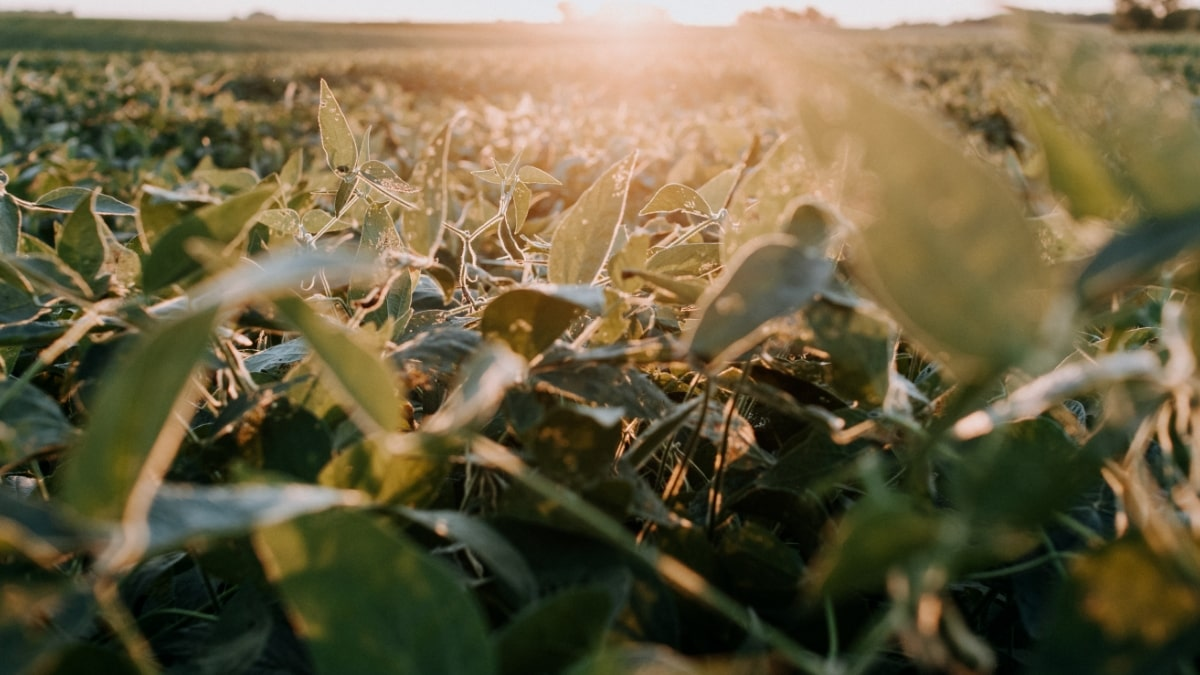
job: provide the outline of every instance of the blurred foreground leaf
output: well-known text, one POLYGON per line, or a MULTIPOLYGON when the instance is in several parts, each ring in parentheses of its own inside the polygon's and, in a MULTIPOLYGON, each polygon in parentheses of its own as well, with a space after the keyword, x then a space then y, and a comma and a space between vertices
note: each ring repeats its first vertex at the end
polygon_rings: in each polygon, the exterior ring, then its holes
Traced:
POLYGON ((62 467, 62 500, 80 515, 95 520, 119 520, 126 511, 126 505, 135 489, 145 490, 147 494, 139 494, 139 500, 146 509, 157 482, 166 471, 185 432, 186 419, 173 418, 174 414, 193 410, 188 395, 196 390, 191 378, 207 349, 217 311, 214 307, 157 327, 141 336, 122 358, 120 377, 107 377, 95 395, 89 423, 78 446, 74 447, 62 467))
POLYGON ((319 675, 389 672, 456 675, 466 673, 485 675, 496 671, 496 661, 481 612, 470 595, 442 565, 405 538, 364 515, 348 512, 333 512, 306 517, 260 530, 254 537, 255 548, 270 579, 276 584, 296 632, 306 641, 319 675))

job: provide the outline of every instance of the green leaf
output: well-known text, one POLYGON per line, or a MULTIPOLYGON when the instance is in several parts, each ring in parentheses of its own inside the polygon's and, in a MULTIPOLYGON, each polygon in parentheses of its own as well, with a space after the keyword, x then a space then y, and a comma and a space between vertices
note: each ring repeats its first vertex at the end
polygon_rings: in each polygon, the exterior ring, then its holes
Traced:
MULTIPOLYGON (((177 419, 174 414, 194 410, 188 397, 194 390, 192 375, 206 352, 217 311, 214 307, 156 327, 140 336, 121 360, 119 377, 106 377, 95 396, 89 422, 78 446, 72 449, 62 467, 62 500, 78 514, 96 520, 120 520, 134 491, 152 491, 170 463, 187 422, 177 419), (144 473, 144 466, 152 460, 151 472, 144 473)), ((139 493, 139 499, 149 504, 148 494, 139 493)))
POLYGON ((561 284, 593 284, 610 256, 623 220, 629 186, 633 176, 637 158, 637 151, 616 163, 597 179, 563 215, 557 225, 551 241, 548 275, 549 282, 561 284))
POLYGON ((654 195, 646 206, 640 211, 639 215, 680 211, 701 216, 708 216, 713 212, 706 200, 695 190, 687 186, 679 184, 669 184, 660 188, 654 195))
POLYGON ((300 332, 337 381, 336 393, 340 395, 350 417, 366 431, 376 430, 393 431, 400 428, 402 421, 400 400, 396 390, 398 379, 379 354, 360 341, 359 335, 326 319, 313 311, 303 300, 294 296, 275 300, 277 307, 300 332))
POLYGON ((255 529, 282 523, 303 515, 324 511, 332 508, 362 505, 365 501, 360 493, 302 484, 207 486, 188 484, 166 484, 159 488, 149 511, 150 540, 148 553, 176 549, 195 540, 243 534, 255 529))
POLYGON ((410 209, 416 208, 414 204, 404 196, 421 191, 402 180, 391 168, 379 161, 372 160, 364 163, 359 171, 360 178, 376 189, 388 199, 410 209))
POLYGON ((828 354, 832 369, 832 379, 828 385, 851 403, 863 403, 875 407, 881 406, 888 392, 897 337, 892 323, 867 313, 865 309, 848 307, 825 301, 812 304, 805 313, 805 318, 813 332, 813 345, 828 354))
POLYGON ((707 285, 691 280, 681 280, 669 275, 660 274, 646 270, 624 270, 621 275, 627 280, 631 278, 640 278, 655 287, 667 292, 669 296, 660 299, 661 301, 687 305, 696 304, 704 294, 707 285))
POLYGON ((531 359, 553 344, 586 310, 580 305, 548 292, 543 292, 540 287, 513 289, 498 296, 485 308, 478 328, 484 337, 498 339, 506 343, 513 351, 527 359, 531 359))
POLYGON ((742 173, 743 167, 737 166, 725 170, 714 176, 698 189, 697 192, 711 208, 719 209, 724 208, 742 173))
POLYGON ((523 604, 532 601, 538 593, 538 581, 525 558, 516 547, 489 525, 478 517, 455 511, 425 511, 401 507, 400 512, 406 517, 442 537, 456 541, 468 547, 514 595, 514 599, 523 604))
POLYGON ((730 260, 741 247, 758 237, 780 232, 785 219, 789 216, 787 205, 799 194, 813 194, 819 191, 822 179, 806 134, 799 128, 782 135, 768 150, 759 164, 745 174, 730 196, 728 209, 732 223, 722 240, 724 259, 730 260))
MULTIPOLYGON (((1177 664, 1195 659, 1197 639, 1200 635, 1200 594, 1192 577, 1152 547, 1135 532, 1078 558, 1070 567, 1070 575, 1053 617, 1050 632, 1040 641, 1031 672, 1039 674, 1132 673, 1167 673, 1175 671, 1177 664)), ((1196 550, 1180 553, 1194 559, 1196 550)))
POLYGON ((673 276, 686 276, 701 277, 713 272, 721 266, 721 251, 719 243, 697 243, 695 244, 681 244, 658 251, 646 262, 646 269, 651 272, 673 276))
POLYGON ((569 485, 583 485, 612 475, 616 449, 622 437, 621 421, 623 410, 616 408, 591 408, 561 405, 550 411, 532 432, 529 441, 529 447, 539 469, 553 480, 569 485))
POLYGON ((791 602, 800 591, 802 577, 805 571, 804 562, 797 551, 783 542, 775 533, 752 520, 743 524, 723 530, 717 553, 721 564, 739 595, 755 598, 764 603, 783 604, 791 602))
POLYGON ((1092 139, 1069 126, 1049 111, 1030 102, 1024 109, 1035 130, 1045 158, 1048 179, 1052 187, 1066 198, 1068 210, 1076 218, 1095 217, 1115 220, 1127 207, 1127 199, 1109 171, 1107 160, 1092 139))
POLYGON ((437 498, 450 471, 450 457, 459 449, 440 437, 426 433, 412 432, 367 438, 339 454, 322 469, 319 476, 319 484, 331 487, 360 490, 379 503, 420 508, 429 505, 437 498))
POLYGON ((1131 230, 1113 237, 1088 263, 1077 280, 1077 289, 1083 299, 1098 300, 1129 285, 1146 280, 1163 264, 1197 247, 1200 242, 1200 210, 1173 216, 1151 216, 1136 224, 1131 230))
MULTIPOLYGON (((93 191, 82 187, 67 186, 55 189, 41 196, 35 203, 38 209, 67 213, 77 210, 80 205, 92 197, 93 191)), ((95 215, 126 216, 134 216, 138 214, 137 208, 106 195, 97 194, 92 208, 95 215)))
POLYGON ((403 236, 409 247, 415 254, 432 257, 441 243, 444 224, 449 218, 449 147, 453 129, 460 118, 456 116, 445 124, 431 140, 414 168, 409 182, 422 190, 416 202, 417 209, 403 211, 402 217, 403 236))
POLYGON ((814 59, 804 59, 805 82, 798 84, 796 102, 817 152, 828 172, 845 172, 848 146, 860 150, 855 160, 862 175, 840 180, 847 189, 839 207, 856 212, 856 233, 848 250, 849 272, 897 321, 909 337, 928 352, 942 356, 950 370, 963 379, 982 379, 1016 364, 1058 358, 1066 336, 1065 323, 1046 320, 1055 312, 1063 313, 1060 274, 1046 263, 1037 231, 1027 219, 1009 184, 986 164, 963 157, 962 150, 851 78, 814 59), (826 104, 834 96, 845 114, 832 114, 826 104))
POLYGON ((497 671, 495 651, 488 638, 483 616, 470 595, 443 566, 411 542, 366 516, 348 512, 330 512, 263 529, 254 538, 255 548, 271 581, 275 584, 300 637, 306 641, 318 675, 384 672, 458 675, 464 673, 486 675, 497 671))
POLYGON ((233 193, 248 190, 260 182, 261 178, 252 170, 248 168, 228 169, 208 168, 206 169, 198 169, 193 172, 193 179, 205 183, 222 192, 233 193))
POLYGON ((358 155, 358 151, 353 134, 345 116, 332 91, 323 78, 320 84, 321 91, 318 118, 322 146, 329 169, 340 175, 346 175, 355 168, 358 155))
POLYGON ((640 434, 634 444, 622 455, 622 461, 626 462, 635 469, 640 469, 683 427, 685 423, 699 407, 703 399, 697 397, 688 400, 675 406, 669 413, 658 418, 640 434))
POLYGON ((58 402, 33 385, 14 379, 0 380, 0 399, 5 401, 0 411, 0 464, 9 465, 19 463, 42 450, 64 446, 75 437, 75 430, 63 413, 58 402))
POLYGON ((287 237, 295 237, 301 234, 302 228, 299 214, 294 209, 269 209, 261 212, 258 217, 258 221, 269 228, 272 234, 287 237))
POLYGON ((456 433, 480 428, 493 416, 510 388, 525 381, 527 374, 527 362, 502 343, 485 342, 460 366, 455 385, 437 412, 425 420, 422 429, 431 433, 456 433))
POLYGON ((833 263, 808 249, 800 249, 793 238, 781 234, 761 238, 740 250, 729 262, 726 270, 718 280, 706 290, 699 302, 701 317, 689 324, 685 332, 691 351, 701 358, 716 364, 735 357, 763 340, 772 332, 771 320, 795 313, 812 302, 816 294, 826 287, 833 275, 833 263))
POLYGON ((514 232, 520 233, 523 228, 527 218, 531 203, 532 193, 529 187, 523 183, 518 183, 513 187, 512 200, 505 214, 506 221, 514 232))
POLYGON ((108 238, 107 227, 92 208, 95 201, 95 194, 92 199, 80 201, 78 206, 64 222, 56 244, 56 251, 60 259, 77 272, 84 279, 90 282, 98 278, 108 256, 108 238))
POLYGON ((527 165, 521 167, 516 174, 522 183, 535 184, 562 185, 560 181, 550 174, 534 166, 527 165))
POLYGON ((208 233, 212 238, 225 243, 234 241, 250 226, 257 222, 259 215, 268 203, 275 197, 279 190, 279 184, 271 180, 267 180, 218 204, 203 207, 194 214, 206 227, 208 233))
POLYGON ((964 444, 958 460, 945 469, 948 492, 957 508, 970 518, 978 532, 997 526, 1030 529, 1047 525, 1053 514, 1071 506, 1081 492, 1095 480, 1099 467, 1095 459, 1085 454, 1057 423, 1044 416, 1002 427, 997 432, 964 444))
POLYGON ((601 587, 585 586, 565 590, 527 607, 494 637, 500 663, 500 672, 505 675, 523 675, 529 673, 551 673, 560 672, 598 649, 613 619, 616 610, 611 594, 601 587))
POLYGON ((0 190, 0 254, 12 254, 16 253, 21 231, 22 219, 21 211, 11 196, 4 194, 0 190))
POLYGON ((939 543, 953 521, 951 517, 922 511, 906 497, 896 494, 880 495, 872 494, 855 505, 839 525, 836 534, 824 547, 810 569, 810 581, 819 593, 842 596, 854 591, 867 591, 881 589, 890 570, 897 569, 908 571, 914 566, 919 567, 936 554, 939 543))

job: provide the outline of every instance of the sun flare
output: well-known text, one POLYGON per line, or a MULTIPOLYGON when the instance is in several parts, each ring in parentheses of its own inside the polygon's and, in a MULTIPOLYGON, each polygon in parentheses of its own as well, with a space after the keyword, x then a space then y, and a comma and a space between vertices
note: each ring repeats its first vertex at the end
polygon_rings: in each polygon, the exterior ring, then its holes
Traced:
POLYGON ((657 5, 636 0, 585 0, 576 2, 561 2, 559 7, 565 21, 594 23, 612 27, 632 28, 671 22, 671 16, 668 11, 657 5))

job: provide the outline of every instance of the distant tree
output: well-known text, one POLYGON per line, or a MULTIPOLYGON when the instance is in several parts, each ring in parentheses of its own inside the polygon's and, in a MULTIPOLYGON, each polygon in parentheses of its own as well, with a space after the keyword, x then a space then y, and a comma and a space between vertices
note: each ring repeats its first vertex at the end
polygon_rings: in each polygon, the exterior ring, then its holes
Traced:
POLYGON ((1127 31, 1172 29, 1179 30, 1181 26, 1186 26, 1189 20, 1186 13, 1180 14, 1182 10, 1180 0, 1116 0, 1112 21, 1113 29, 1127 31))
POLYGON ((568 1, 562 1, 555 6, 561 15, 563 23, 573 23, 579 21, 583 18, 583 14, 579 7, 572 2, 568 1))
POLYGON ((742 24, 765 21, 794 23, 808 26, 831 27, 837 27, 836 19, 825 15, 810 6, 801 11, 778 7, 766 7, 761 10, 742 13, 738 18, 738 23, 742 24))

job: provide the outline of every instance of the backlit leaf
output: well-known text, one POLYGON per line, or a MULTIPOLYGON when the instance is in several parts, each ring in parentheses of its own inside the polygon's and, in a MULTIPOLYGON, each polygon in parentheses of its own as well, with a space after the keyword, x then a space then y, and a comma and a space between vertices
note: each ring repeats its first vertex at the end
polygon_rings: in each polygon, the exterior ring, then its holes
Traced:
POLYGON ((457 116, 447 122, 430 141, 413 170, 409 182, 420 190, 414 201, 416 208, 402 213, 403 237, 411 250, 420 255, 432 256, 440 244, 449 209, 448 162, 450 141, 454 127, 459 120, 457 116))
POLYGON ((560 181, 548 173, 534 166, 526 165, 519 169, 517 174, 520 181, 524 183, 535 184, 562 185, 560 181))
POLYGON ((725 170, 714 176, 698 189, 697 192, 711 208, 719 210, 725 207, 743 169, 740 165, 725 170))
MULTIPOLYGON (((82 203, 91 198, 93 191, 82 187, 67 186, 55 189, 41 196, 35 203, 37 207, 46 210, 68 213, 76 210, 82 203)), ((138 210, 132 206, 107 195, 98 194, 93 205, 93 212, 97 215, 128 216, 137 215, 138 210)))
POLYGON ((360 170, 360 178, 365 181, 389 199, 407 208, 416 208, 407 195, 420 191, 403 180, 389 167, 381 162, 373 160, 364 163, 360 170))
POLYGON ((646 263, 646 269, 655 273, 676 276, 703 276, 714 272, 721 264, 721 252, 719 243, 696 243, 694 244, 682 244, 658 251, 646 263))
POLYGON ((649 202, 638 214, 643 215, 679 211, 704 216, 708 215, 713 212, 705 199, 695 190, 687 186, 679 184, 669 184, 659 188, 649 202))
POLYGON ((847 170, 847 148, 854 148, 855 171, 862 172, 839 207, 856 211, 856 234, 848 251, 851 274, 894 316, 911 338, 932 353, 943 355, 951 369, 962 378, 984 377, 1021 362, 1048 359, 1062 346, 1064 325, 1046 320, 1060 299, 1058 273, 1045 263, 1038 237, 1008 185, 986 164, 964 159, 961 149, 846 76, 808 58, 794 85, 805 94, 795 99, 814 145, 830 170, 847 170))
POLYGON ((358 152, 354 137, 346 118, 331 89, 323 78, 320 84, 321 92, 318 116, 322 148, 329 168, 339 175, 346 174, 355 168, 358 152))
POLYGON ((361 425, 365 423, 385 431, 397 430, 402 422, 400 401, 396 391, 398 379, 379 354, 375 353, 362 342, 360 336, 316 313, 302 299, 291 297, 276 299, 276 305, 292 324, 296 326, 309 345, 337 380, 336 391, 342 395, 349 415, 361 425), (367 419, 358 418, 361 412, 367 419))
POLYGON ((563 215, 558 223, 551 241, 548 276, 549 282, 562 284, 592 284, 603 269, 612 249, 623 221, 627 195, 637 159, 636 151, 611 167, 595 181, 563 215))
POLYGON ((280 186, 271 180, 267 180, 245 191, 228 198, 219 204, 204 206, 194 214, 205 225, 210 236, 221 242, 230 242, 237 238, 243 231, 256 222, 259 214, 277 193, 280 186))

